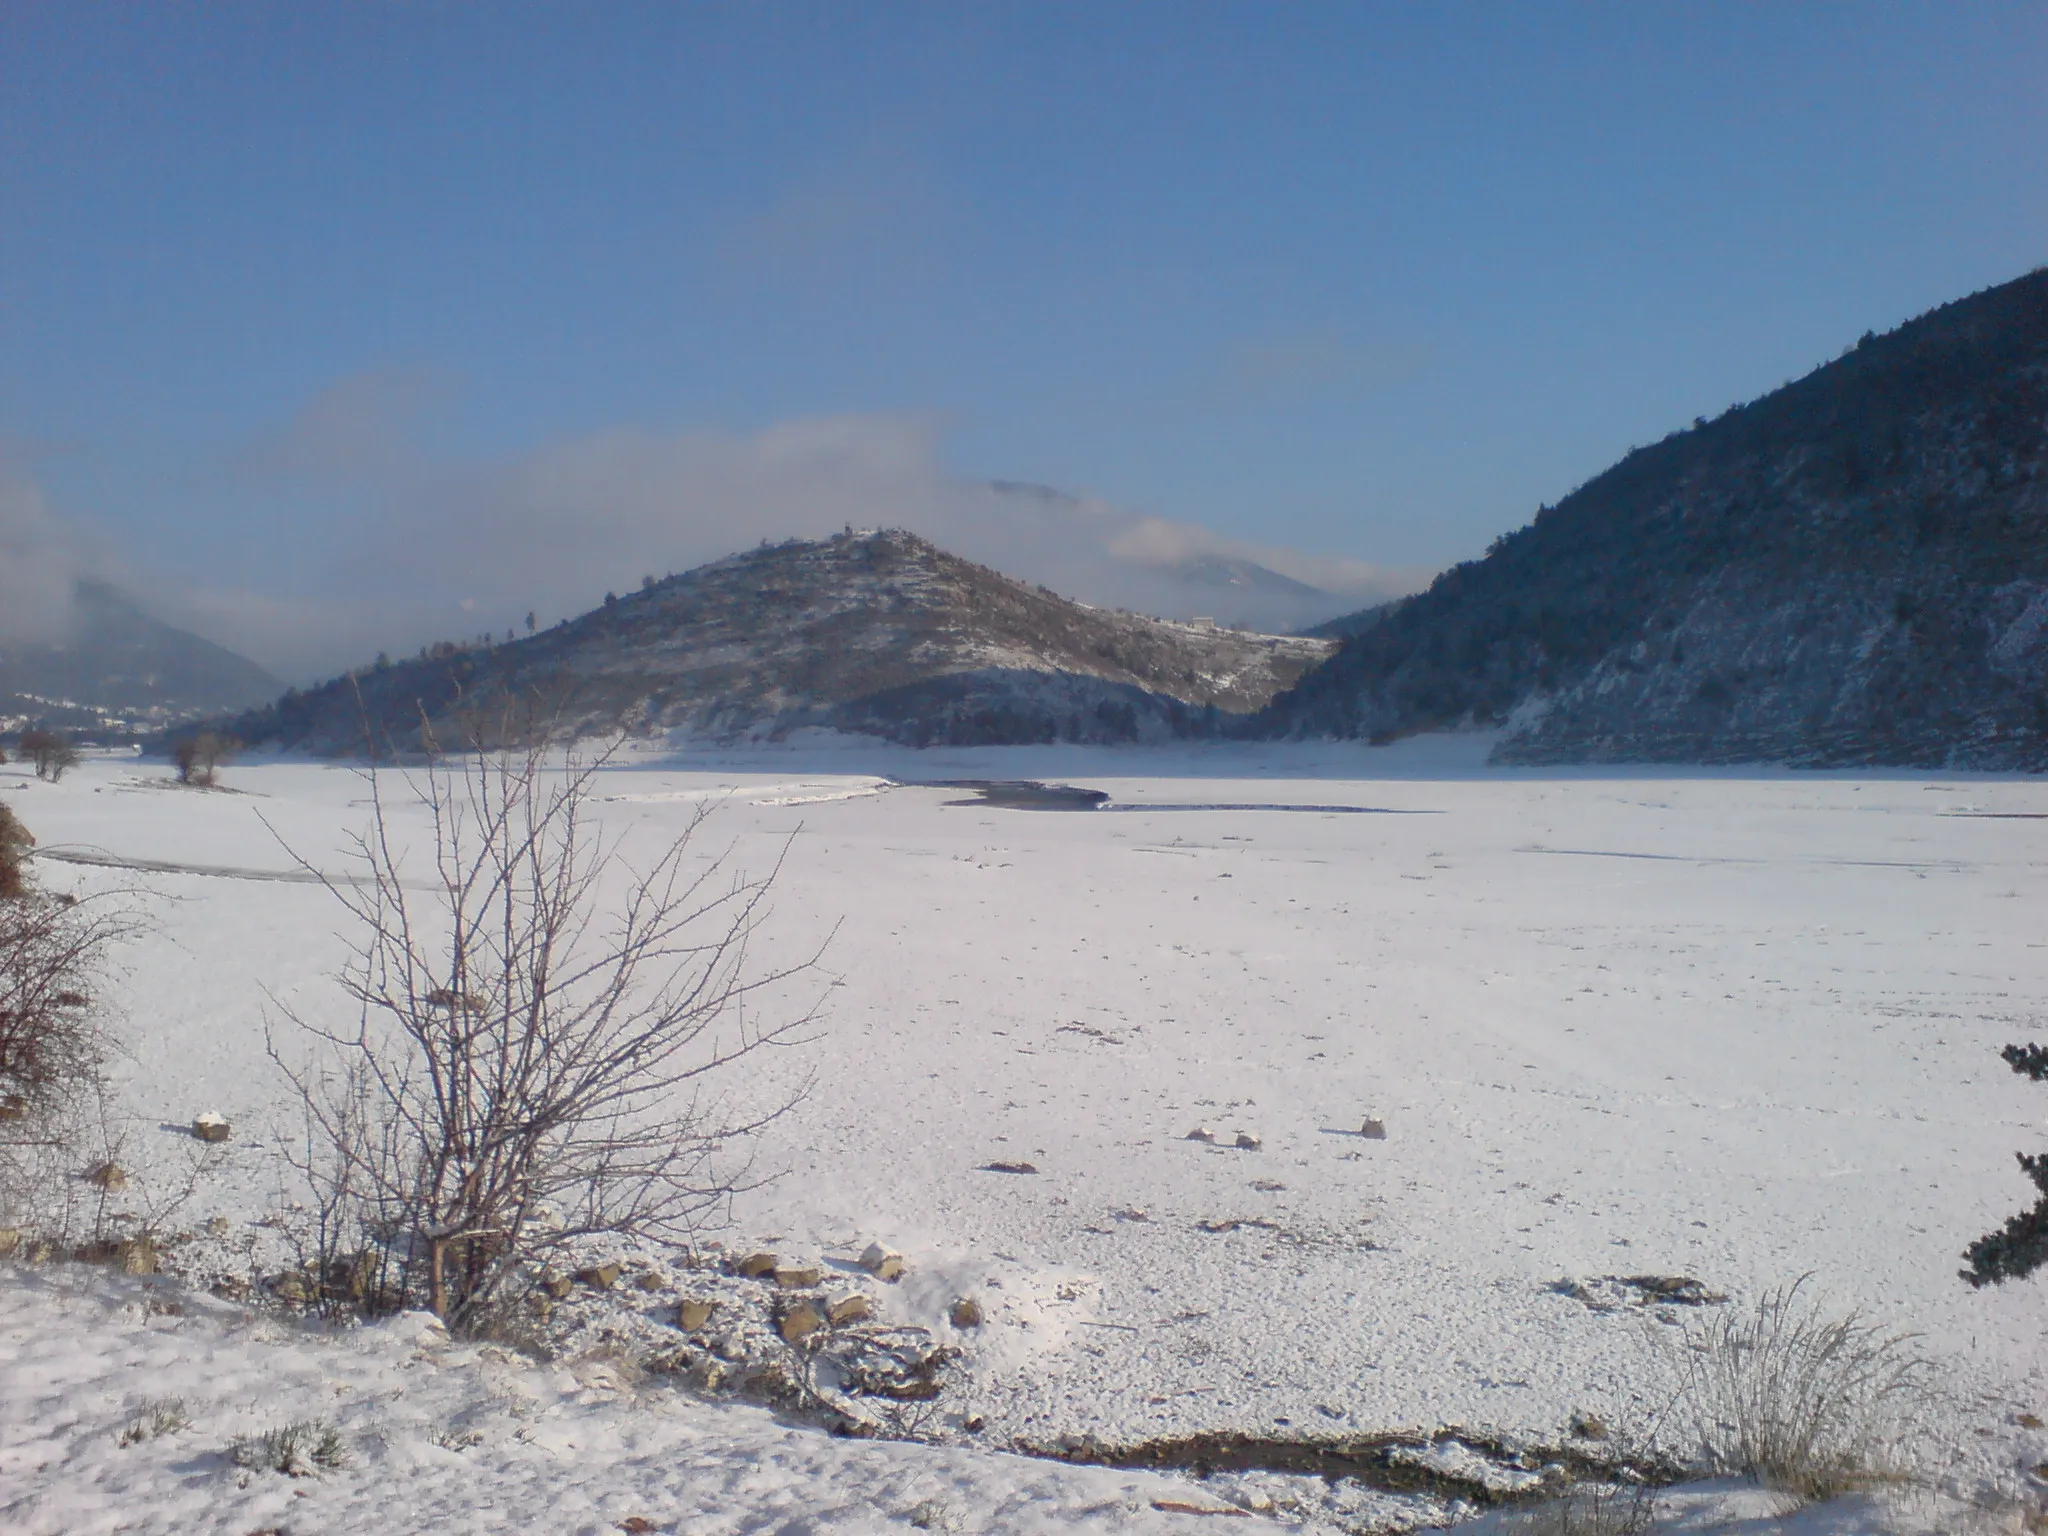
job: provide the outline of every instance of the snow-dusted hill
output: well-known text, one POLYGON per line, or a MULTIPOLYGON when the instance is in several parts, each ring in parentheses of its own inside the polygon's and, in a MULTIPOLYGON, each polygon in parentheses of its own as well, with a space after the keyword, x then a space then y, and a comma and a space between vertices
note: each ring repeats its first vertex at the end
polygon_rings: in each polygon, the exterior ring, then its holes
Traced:
POLYGON ((533 638, 456 650, 362 671, 235 720, 230 729, 245 741, 330 753, 361 752, 366 739, 416 745, 423 723, 444 743, 520 729, 537 714, 575 736, 614 730, 730 740, 822 726, 917 745, 936 743, 1157 740, 1216 735, 1226 721, 1248 715, 1330 652, 1328 641, 1251 634, 1086 607, 954 556, 911 534, 886 530, 763 547, 648 586, 533 638))
POLYGON ((1509 723, 1502 758, 1527 762, 1659 761, 2048 769, 2048 269, 1913 319, 1764 397, 1638 450, 1386 615, 1274 705, 1263 724, 1276 734, 1384 737, 1461 722, 1509 723))
MULTIPOLYGON (((1339 1441, 1460 1426, 1471 1441, 1566 1446, 1578 1414, 1635 1433, 1662 1412, 1688 1325, 1805 1273, 1828 1298, 1921 1334, 1943 1373, 1928 1445, 1965 1476, 2013 1478, 2047 1456, 2048 1291, 2037 1281, 1975 1292, 1957 1277, 1962 1247, 2024 1203, 2012 1153, 2039 1147, 2042 1106, 1996 1051, 2034 1034, 2048 969, 2035 915, 2048 897, 2048 788, 2037 781, 1899 776, 1674 776, 1481 770, 1484 738, 1398 745, 794 752, 640 762, 605 774, 598 821, 638 849, 717 799, 713 843, 759 868, 796 833, 759 961, 802 952, 831 928, 818 1039, 775 1067, 815 1086, 760 1150, 784 1174, 704 1237, 842 1265, 876 1238, 908 1255, 910 1276, 875 1293, 885 1319, 965 1350, 964 1370, 927 1428, 958 1451, 1021 1446, 1088 1456, 1198 1434, 1339 1441), (1103 810, 1042 816, 902 783, 909 777, 1069 779, 1110 793, 1103 810), (949 1305, 971 1293, 987 1321, 956 1329, 949 1305)), ((127 1040, 120 1095, 138 1192, 182 1179, 194 1113, 219 1108, 239 1130, 178 1219, 204 1238, 209 1218, 272 1267, 289 1105, 263 1046, 279 1005, 340 1021, 341 932, 333 899, 292 872, 271 831, 326 869, 366 812, 351 771, 293 763, 230 770, 230 793, 177 790, 154 765, 99 759, 52 786, 0 769, 0 791, 40 839, 37 871, 58 888, 147 890, 155 923, 106 994, 127 1040)), ((322 1531, 384 1509, 394 1530, 449 1529, 405 1510, 473 1475, 501 1501, 542 1498, 555 1477, 590 1529, 640 1512, 653 1470, 699 1465, 706 1433, 814 1479, 891 1477, 746 1417, 718 1429, 683 1405, 638 1419, 622 1398, 582 1429, 552 1396, 530 1426, 507 1407, 458 1469, 413 1422, 443 1414, 440 1376, 354 1357, 335 1355, 335 1411, 383 1451, 302 1505, 322 1531), (612 1501, 578 1457, 625 1458, 612 1501)), ((94 1427, 147 1396, 218 1397, 190 1451, 150 1451, 185 1488, 226 1477, 217 1449, 231 1429, 307 1411, 323 1391, 302 1354, 272 1409, 210 1323, 108 1317, 90 1300, 10 1302, 25 1332, 0 1381, 49 1425, 13 1439, 8 1474, 60 1492, 113 1460, 94 1427), (61 1366, 56 1329, 84 1330, 61 1366)), ((1354 1484, 1259 1476, 1213 1484, 1318 1531, 1439 1517, 1354 1484)), ((960 1507, 962 1530, 1031 1529, 982 1462, 960 1507)), ((614 1338, 672 1335, 673 1294, 619 1287, 614 1338)), ((790 1508, 773 1486, 731 1474, 732 1507, 790 1508)), ((781 1529, 731 1511, 659 1529, 781 1529)), ((1053 1482, 1054 1509, 1087 1510, 1095 1482, 1053 1482)), ((103 1515, 21 1529, 112 1530, 103 1515)), ((897 1480, 886 1496, 899 1526, 914 1494, 897 1480)), ((400 845, 425 846, 400 797, 400 845)), ((848 1514, 791 1529, 862 1529, 848 1514)))

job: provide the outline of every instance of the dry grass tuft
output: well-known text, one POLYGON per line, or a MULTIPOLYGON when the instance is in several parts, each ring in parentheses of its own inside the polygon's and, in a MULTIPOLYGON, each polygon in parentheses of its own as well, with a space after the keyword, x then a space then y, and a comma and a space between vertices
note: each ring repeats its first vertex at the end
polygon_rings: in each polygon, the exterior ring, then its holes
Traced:
POLYGON ((1691 1413, 1701 1452, 1713 1470, 1745 1476, 1805 1503, 1914 1480, 1910 1447, 1926 1411, 1935 1405, 1931 1363, 1917 1350, 1913 1336, 1893 1333, 1854 1310, 1836 1315, 1807 1290, 1806 1278, 1765 1294, 1748 1313, 1731 1309, 1689 1332, 1684 1403, 1691 1413))

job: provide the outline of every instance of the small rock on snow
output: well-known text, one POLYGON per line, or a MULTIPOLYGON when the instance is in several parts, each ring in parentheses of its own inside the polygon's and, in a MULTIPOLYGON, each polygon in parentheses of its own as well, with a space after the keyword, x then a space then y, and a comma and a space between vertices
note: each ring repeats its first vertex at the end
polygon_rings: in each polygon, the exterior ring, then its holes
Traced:
POLYGON ((872 1242, 862 1253, 859 1260, 861 1267, 886 1282, 895 1282, 905 1272, 906 1262, 902 1254, 878 1242, 872 1242))

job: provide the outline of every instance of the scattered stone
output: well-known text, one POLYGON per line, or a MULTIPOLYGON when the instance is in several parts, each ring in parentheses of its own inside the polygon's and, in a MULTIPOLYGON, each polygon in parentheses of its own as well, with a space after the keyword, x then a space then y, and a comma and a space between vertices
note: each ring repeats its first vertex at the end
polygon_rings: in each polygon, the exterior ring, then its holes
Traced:
POLYGON ((631 1536, 645 1536, 658 1530, 657 1524, 643 1516, 631 1516, 618 1524, 617 1529, 631 1536))
POLYGON ((223 1143, 229 1140, 231 1135, 231 1124, 225 1117, 213 1111, 207 1111, 195 1117, 191 1125, 192 1134, 197 1140, 207 1143, 223 1143))
POLYGON ((785 1309, 778 1321, 778 1330, 785 1341, 794 1345, 826 1325, 826 1318, 815 1303, 808 1299, 798 1299, 785 1309))
POLYGON ((0 1228, 0 1258, 12 1257, 22 1245, 23 1235, 18 1228, 0 1228))
POLYGON ((970 1415, 963 1423, 962 1427, 967 1433, 974 1434, 982 1433, 986 1426, 986 1420, 981 1415, 970 1415))
POLYGON ((1149 1214, 1146 1209, 1137 1207, 1128 1207, 1111 1212, 1112 1219, 1122 1222, 1149 1222, 1149 1214))
POLYGON ((818 1286, 822 1279, 822 1270, 817 1265, 777 1265, 772 1272, 777 1286, 786 1290, 808 1289, 818 1286))
POLYGON ((836 1326, 867 1319, 871 1314, 872 1309, 870 1300, 864 1293, 850 1292, 830 1300, 827 1305, 826 1312, 829 1323, 836 1326))
POLYGON ((1237 1149, 1255 1151, 1262 1149, 1262 1140, 1258 1136, 1248 1132, 1238 1132, 1235 1138, 1234 1145, 1237 1149))
POLYGON ((956 1300, 950 1311, 950 1321, 955 1328, 964 1329, 979 1327, 984 1321, 983 1309, 976 1298, 967 1297, 956 1300))
POLYGON ((599 1291, 609 1291, 617 1283, 622 1267, 616 1263, 604 1263, 578 1270, 575 1275, 576 1280, 599 1291))
POLYGON ((2038 1430, 2044 1427, 2044 1422, 2040 1416, 2029 1412, 2022 1412, 2017 1414, 2014 1421, 2018 1427, 2031 1430, 2038 1430))
POLYGON ((1217 1135, 1207 1127, 1197 1126, 1186 1133, 1185 1140, 1206 1143, 1214 1143, 1217 1135))
POLYGON ((0 1099, 0 1123, 18 1122, 28 1117, 29 1107, 27 1099, 19 1093, 12 1093, 0 1099))
POLYGON ((1610 1431, 1603 1419, 1596 1415, 1581 1413, 1574 1413, 1570 1425, 1570 1432, 1575 1437, 1590 1440, 1605 1440, 1610 1431))
POLYGON ((734 1273, 746 1278, 763 1278, 773 1274, 777 1267, 776 1255, 765 1251, 754 1251, 740 1258, 734 1266, 734 1273))
POLYGON ((684 1332, 695 1332, 705 1327, 718 1308, 718 1302, 712 1299, 698 1298, 684 1298, 678 1306, 677 1326, 684 1332))
POLYGON ((113 1162, 106 1162, 95 1166, 86 1175, 87 1181, 104 1191, 117 1191, 126 1187, 128 1180, 125 1171, 113 1162))
POLYGON ((666 1284, 664 1277, 656 1271, 648 1270, 638 1273, 634 1278, 634 1285, 641 1291, 650 1293, 660 1291, 666 1284))
POLYGON ((574 1282, 571 1277, 563 1275, 550 1275, 543 1278, 541 1286, 548 1296, 556 1300, 563 1300, 570 1296, 573 1290, 574 1282))
POLYGON ((1262 1178, 1252 1182, 1251 1186, 1255 1191, 1263 1193, 1276 1193, 1285 1191, 1287 1187, 1283 1182, 1271 1179, 1262 1178))
POLYGON ((980 1166, 979 1171, 1016 1175, 1033 1175, 1038 1173, 1036 1166, 1028 1162, 993 1161, 980 1166))
POLYGON ((1364 1139, 1385 1140, 1387 1134, 1384 1121, 1378 1117, 1367 1117, 1362 1123, 1358 1135, 1364 1139))
POLYGON ((878 1242, 872 1242, 862 1253, 859 1260, 861 1267, 885 1282, 894 1282, 902 1276, 906 1267, 904 1255, 878 1242))

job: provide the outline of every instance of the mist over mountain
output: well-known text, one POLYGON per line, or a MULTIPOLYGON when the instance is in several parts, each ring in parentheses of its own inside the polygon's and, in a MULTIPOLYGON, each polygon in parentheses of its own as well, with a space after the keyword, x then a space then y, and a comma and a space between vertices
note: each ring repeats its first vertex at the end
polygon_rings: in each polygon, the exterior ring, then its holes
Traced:
POLYGON ((2048 769, 2048 269, 1954 302, 1860 345, 1798 381, 1629 456, 1361 632, 1261 716, 1266 733, 1378 738, 1463 725, 1509 725, 1495 755, 1511 762, 1773 762, 2048 769))
POLYGON ((328 754, 503 740, 538 729, 569 737, 619 732, 702 741, 781 738, 807 727, 861 733, 911 745, 1202 739, 1227 733, 1330 652, 1329 641, 1252 634, 1089 607, 953 555, 908 532, 886 529, 762 547, 611 598, 591 612, 520 640, 431 647, 413 660, 387 661, 242 715, 225 727, 247 742, 328 754))
POLYGON ((164 610, 298 682, 328 675, 382 649, 400 653, 445 639, 520 630, 529 611, 545 626, 587 610, 604 594, 724 558, 766 540, 825 538, 845 528, 902 527, 964 557, 1095 605, 1282 633, 1423 585, 1431 572, 1229 539, 1206 527, 1039 484, 963 477, 946 466, 941 424, 916 413, 872 413, 784 420, 753 430, 613 425, 482 451, 439 432, 430 389, 403 371, 360 374, 334 383, 246 442, 189 510, 195 525, 232 507, 246 532, 209 553, 205 566, 151 578, 164 610))
POLYGON ((69 605, 43 625, 54 637, 0 638, 0 717, 16 726, 35 723, 64 728, 121 733, 159 728, 175 721, 237 709, 277 695, 281 681, 244 657, 152 616, 132 596, 107 583, 89 579, 75 582, 69 605))

